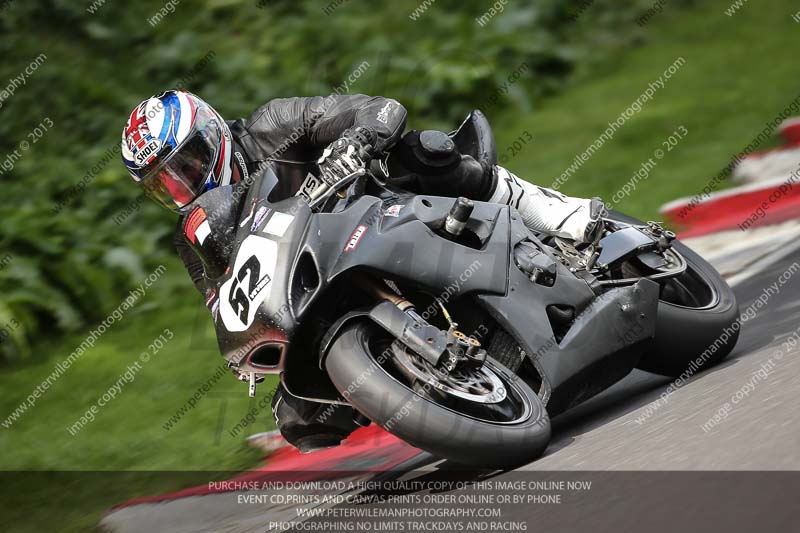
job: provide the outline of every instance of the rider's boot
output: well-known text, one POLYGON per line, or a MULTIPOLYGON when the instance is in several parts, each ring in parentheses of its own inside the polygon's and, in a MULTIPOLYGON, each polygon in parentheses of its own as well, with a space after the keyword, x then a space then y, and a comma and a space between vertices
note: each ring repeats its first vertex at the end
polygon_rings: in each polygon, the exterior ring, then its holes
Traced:
POLYGON ((356 421, 357 415, 353 408, 345 405, 319 403, 297 398, 284 389, 282 384, 274 395, 272 402, 272 412, 282 436, 291 444, 304 453, 308 453, 339 445, 350 433, 360 426, 356 421))
POLYGON ((494 188, 487 201, 509 205, 516 208, 529 229, 551 235, 573 239, 578 243, 594 242, 603 231, 603 217, 607 216, 607 209, 600 198, 585 199, 566 196, 558 191, 537 186, 521 179, 503 167, 495 166, 494 188))

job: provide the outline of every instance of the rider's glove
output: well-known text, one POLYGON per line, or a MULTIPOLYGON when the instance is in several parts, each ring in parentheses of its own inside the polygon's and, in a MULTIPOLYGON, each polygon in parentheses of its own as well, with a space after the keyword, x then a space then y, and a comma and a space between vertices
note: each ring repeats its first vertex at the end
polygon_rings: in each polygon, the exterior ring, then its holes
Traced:
POLYGON ((371 128, 358 126, 344 131, 342 136, 327 147, 318 161, 321 176, 328 186, 332 186, 345 177, 365 168, 375 155, 373 147, 377 136, 371 128))

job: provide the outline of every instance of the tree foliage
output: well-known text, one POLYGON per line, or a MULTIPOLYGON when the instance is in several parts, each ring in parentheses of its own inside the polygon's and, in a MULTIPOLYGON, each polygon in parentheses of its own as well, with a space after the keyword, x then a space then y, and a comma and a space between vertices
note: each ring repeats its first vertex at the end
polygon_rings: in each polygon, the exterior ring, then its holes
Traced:
POLYGON ((409 109, 412 125, 422 123, 448 128, 474 107, 513 106, 528 112, 542 97, 560 90, 576 70, 597 55, 633 41, 639 33, 632 21, 648 3, 634 0, 593 2, 576 18, 581 1, 501 2, 437 0, 412 21, 416 1, 376 3, 356 0, 302 2, 250 0, 123 1, 119 0, 7 2, 0 13, 0 54, 0 91, 42 53, 47 60, 4 100, 0 112, 0 163, 20 148, 20 142, 35 140, 2 174, 0 256, 11 258, 0 262, 0 326, 5 332, 0 351, 8 359, 25 355, 38 337, 79 329, 117 306, 124 294, 172 251, 169 240, 174 226, 173 216, 139 199, 139 191, 130 184, 114 150, 130 109, 146 96, 178 85, 199 94, 227 117, 245 116, 270 98, 302 94, 329 94, 341 86, 365 60, 368 66, 358 79, 350 80, 347 92, 386 94, 401 100, 409 109), (482 25, 475 20, 500 4, 504 9, 482 25), (47 119, 54 125, 37 138, 28 136, 47 119), (158 24, 150 24, 161 10, 158 24), (164 12, 172 4, 175 13, 164 12))

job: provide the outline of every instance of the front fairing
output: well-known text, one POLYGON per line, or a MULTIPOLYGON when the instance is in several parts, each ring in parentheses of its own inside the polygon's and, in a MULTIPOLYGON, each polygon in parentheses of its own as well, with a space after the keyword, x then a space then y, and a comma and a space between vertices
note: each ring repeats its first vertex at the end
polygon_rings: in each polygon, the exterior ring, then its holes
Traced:
POLYGON ((313 304, 337 278, 354 269, 368 270, 388 278, 408 280, 433 292, 445 290, 451 295, 476 292, 500 295, 506 293, 509 262, 509 211, 507 207, 477 202, 473 217, 476 231, 485 240, 480 250, 442 239, 432 228, 447 212, 453 200, 447 198, 406 196, 384 199, 364 195, 335 213, 313 213, 304 200, 298 197, 270 201, 276 180, 275 169, 270 168, 254 181, 242 206, 227 270, 211 283, 216 288, 215 319, 218 340, 223 356, 244 371, 277 372, 283 367, 282 358, 293 335, 313 304), (273 348, 272 364, 252 366, 254 353, 266 345, 273 348))

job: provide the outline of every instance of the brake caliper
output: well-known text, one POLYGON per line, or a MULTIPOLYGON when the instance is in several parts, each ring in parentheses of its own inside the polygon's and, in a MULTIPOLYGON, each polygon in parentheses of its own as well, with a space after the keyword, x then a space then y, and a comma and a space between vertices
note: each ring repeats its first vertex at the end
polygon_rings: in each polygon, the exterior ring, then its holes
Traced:
POLYGON ((447 354, 442 362, 444 367, 449 373, 458 368, 474 369, 478 369, 482 367, 487 357, 487 352, 481 347, 481 343, 473 337, 469 337, 455 328, 451 327, 447 333, 447 354))

